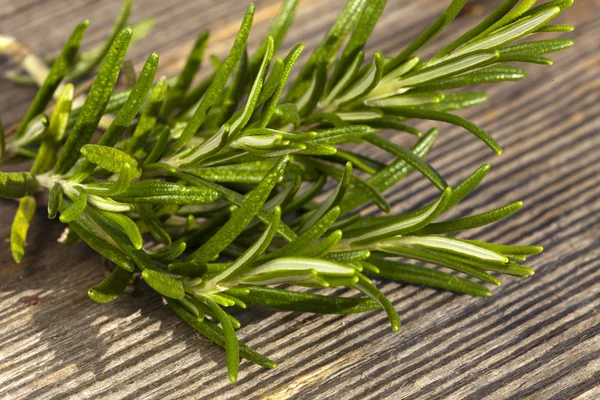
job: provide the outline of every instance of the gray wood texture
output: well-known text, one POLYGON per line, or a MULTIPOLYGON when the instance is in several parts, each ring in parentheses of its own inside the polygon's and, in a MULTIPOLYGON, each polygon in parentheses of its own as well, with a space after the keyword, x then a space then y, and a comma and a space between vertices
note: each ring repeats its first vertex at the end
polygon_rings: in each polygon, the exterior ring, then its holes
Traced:
MULTIPOLYGON (((554 67, 526 66, 530 76, 523 82, 487 86, 489 103, 460 113, 485 127, 504 146, 504 155, 498 158, 466 131, 441 124, 442 135, 428 160, 454 185, 484 162, 491 162, 492 170, 482 186, 457 210, 460 215, 483 211, 519 199, 526 203, 523 211, 506 222, 464 236, 515 244, 541 244, 548 250, 528 263, 537 273, 527 280, 507 278, 491 299, 479 299, 385 281, 378 284, 396 305, 404 325, 399 333, 392 333, 382 312, 345 316, 320 316, 254 308, 238 316, 245 326, 239 331, 242 339, 280 364, 271 372, 242 361, 239 383, 232 385, 227 381, 224 351, 195 333, 162 304, 161 299, 143 288, 104 306, 88 300, 86 290, 104 276, 97 256, 83 245, 64 247, 55 242, 61 231, 60 223, 47 221, 43 209, 36 214, 24 261, 18 265, 11 260, 8 239, 15 202, 0 201, 0 388, 1 399, 98 398, 123 399, 510 399, 600 399, 600 133, 600 1, 579 0, 559 21, 575 25, 575 47, 554 56, 554 67)), ((131 52, 130 59, 139 64, 152 50, 161 53, 161 73, 171 75, 178 71, 198 31, 211 28, 210 53, 225 54, 248 2, 233 0, 139 0, 135 5, 132 21, 154 16, 158 29, 131 52)), ((120 0, 0 0, 0 32, 14 35, 39 55, 55 54, 78 19, 89 18, 92 22, 86 44, 99 43, 118 10, 120 0)), ((390 0, 368 48, 391 55, 411 40, 443 10, 448 0, 390 0)), ((299 41, 313 47, 341 9, 343 1, 303 0, 287 42, 288 48, 299 41)), ((396 212, 407 210, 434 196, 435 188, 414 172, 388 194, 396 212)), ((6 126, 18 121, 35 92, 0 80, 0 115, 6 126)), ((422 53, 427 54, 479 20, 479 10, 489 11, 498 1, 474 1, 469 13, 462 14, 444 37, 422 53)), ((256 44, 278 8, 278 0, 260 0, 251 43, 256 44)), ((0 59, 0 71, 9 66, 8 61, 0 59)), ((408 139, 398 134, 397 140, 408 143, 408 139)), ((433 124, 419 124, 424 130, 433 124)))

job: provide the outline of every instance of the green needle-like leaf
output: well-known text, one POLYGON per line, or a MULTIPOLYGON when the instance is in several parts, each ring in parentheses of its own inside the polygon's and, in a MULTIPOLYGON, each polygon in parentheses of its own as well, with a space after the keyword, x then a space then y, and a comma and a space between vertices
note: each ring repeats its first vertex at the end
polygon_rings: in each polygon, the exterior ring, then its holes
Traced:
POLYGON ((377 258, 370 258, 369 261, 378 267, 379 271, 376 275, 387 279, 414 284, 428 286, 440 289, 482 297, 490 297, 492 292, 484 286, 475 283, 467 279, 462 278, 440 271, 430 268, 424 267, 393 261, 377 258))
POLYGON ((414 72, 408 74, 400 79, 390 81, 381 85, 376 88, 369 94, 368 99, 377 99, 389 97, 398 94, 402 94, 411 88, 437 81, 452 76, 491 64, 499 60, 500 54, 497 50, 480 50, 468 54, 442 63, 420 69, 414 72))
POLYGON ((88 295, 90 298, 98 303, 107 303, 117 298, 120 294, 124 292, 132 280, 133 276, 132 272, 120 267, 115 267, 113 271, 101 282, 88 290, 88 295))
POLYGON ((506 218, 521 209, 523 203, 519 201, 485 213, 456 220, 429 224, 413 234, 438 234, 459 232, 484 226, 506 218))
POLYGON ((425 93, 458 88, 472 85, 476 85, 486 83, 492 83, 504 81, 517 81, 526 78, 526 72, 522 69, 518 67, 501 65, 493 65, 479 70, 444 79, 422 86, 411 89, 410 93, 425 93))
MULTIPOLYGON (((132 272, 135 270, 135 265, 132 260, 128 258, 104 232, 98 232, 97 228, 90 221, 87 217, 83 216, 69 223, 69 227, 89 246, 94 250, 120 267, 132 272)), ((64 199, 63 204, 61 204, 61 211, 67 208, 67 204, 71 203, 68 199, 64 199)))
POLYGON ((287 102, 295 102, 304 94, 310 85, 310 81, 318 64, 327 63, 331 60, 355 26, 361 16, 369 1, 365 0, 349 0, 344 9, 310 57, 300 72, 298 77, 291 87, 285 100, 287 102))
POLYGON ((506 16, 509 12, 520 0, 505 0, 500 6, 479 24, 474 28, 468 31, 443 48, 432 58, 431 63, 451 52, 476 37, 506 16))
POLYGON ((355 55, 353 60, 341 60, 337 63, 336 68, 330 81, 329 86, 334 85, 326 91, 327 95, 321 102, 325 106, 330 104, 344 90, 355 80, 357 75, 364 60, 364 52, 360 51, 355 55))
POLYGON ((347 104, 366 96, 376 88, 383 75, 384 65, 382 54, 377 52, 371 65, 364 75, 354 84, 345 91, 337 101, 341 104, 347 104))
POLYGON ((478 241, 472 240, 462 240, 466 242, 474 244, 478 246, 486 248, 501 254, 512 255, 532 255, 541 253, 543 249, 541 246, 517 246, 497 244, 478 241))
MULTIPOLYGON (((173 300, 167 299, 169 306, 189 325, 194 329, 221 347, 225 346, 225 338, 223 330, 213 323, 206 320, 200 321, 190 313, 184 307, 173 300)), ((265 368, 271 369, 276 367, 276 363, 262 355, 240 342, 239 343, 239 355, 244 358, 252 362, 265 368)))
POLYGON ((327 130, 317 131, 317 136, 311 141, 314 143, 329 144, 329 145, 345 143, 356 141, 361 138, 374 132, 371 127, 364 125, 357 125, 355 126, 351 126, 339 128, 335 128, 327 130))
POLYGON ((146 158, 143 163, 144 166, 157 162, 161 156, 165 151, 167 147, 171 132, 170 126, 164 126, 160 132, 157 141, 151 151, 146 158))
POLYGON ((153 83, 158 64, 159 58, 157 53, 152 53, 146 62, 138 78, 136 83, 127 99, 106 131, 99 140, 98 145, 113 146, 132 122, 144 103, 153 83))
MULTIPOLYGON (((209 188, 213 190, 235 206, 240 207, 245 203, 246 198, 242 195, 232 190, 220 185, 200 179, 191 175, 175 171, 171 171, 171 174, 176 177, 203 188, 209 188)), ((279 226, 278 234, 286 240, 291 241, 297 236, 283 221, 279 226)), ((263 207, 258 211, 257 218, 265 224, 271 223, 273 217, 271 212, 263 207)))
POLYGON ((24 250, 28 229, 35 212, 36 203, 34 198, 30 196, 21 198, 17 212, 13 221, 10 237, 11 252, 14 260, 17 262, 21 262, 23 258, 25 250, 24 250))
POLYGON ((219 193, 208 188, 202 188, 191 186, 185 186, 181 184, 172 182, 148 181, 132 182, 125 191, 117 195, 113 196, 115 200, 133 203, 166 204, 200 204, 212 202, 220 198, 219 193))
POLYGON ((119 173, 126 163, 131 167, 134 172, 134 176, 139 176, 142 174, 138 169, 138 164, 137 160, 126 152, 111 147, 100 145, 88 144, 81 147, 81 154, 90 162, 104 169, 114 173, 119 173))
POLYGON ((141 249, 143 245, 143 240, 140 232, 136 224, 130 218, 123 214, 120 213, 104 212, 101 214, 110 219, 119 225, 123 230, 133 245, 137 250, 141 249))
POLYGON ((232 182, 259 183, 273 166, 275 162, 267 161, 260 161, 256 162, 242 163, 232 165, 212 167, 201 168, 189 171, 194 175, 201 178, 216 182, 232 182))
POLYGON ((379 304, 371 299, 328 296, 259 286, 246 286, 242 289, 234 288, 227 291, 246 303, 258 306, 292 311, 331 314, 345 314, 356 313, 374 310, 380 308, 379 304))
POLYGON ((227 315, 213 299, 205 295, 203 299, 208 305, 214 313, 221 324, 224 334, 224 340, 227 357, 227 367, 230 381, 234 384, 237 380, 237 378, 239 363, 239 344, 233 327, 230 320, 227 315))
POLYGON ((328 159, 337 163, 344 163, 351 162, 354 166, 363 171, 369 174, 374 175, 378 171, 384 168, 385 165, 376 160, 366 157, 360 155, 356 153, 342 150, 337 150, 335 155, 330 156, 328 159))
MULTIPOLYGON (((386 2, 385 0, 372 0, 367 2, 364 10, 360 17, 356 27, 346 45, 341 57, 336 66, 331 79, 331 83, 336 85, 344 79, 340 79, 341 75, 347 76, 346 69, 351 62, 356 63, 356 56, 363 49, 377 22, 384 9, 386 2)), ((358 67, 362 64, 362 57, 361 55, 358 67)))
POLYGON ((423 248, 437 252, 453 254, 468 259, 475 259, 491 263, 506 264, 508 260, 505 256, 494 252, 487 249, 451 238, 440 236, 409 236, 405 237, 397 237, 383 241, 387 244, 423 248))
POLYGON ((67 84, 58 98, 54 109, 50 118, 50 122, 46 134, 42 139, 42 144, 30 171, 35 174, 40 174, 49 171, 55 163, 61 141, 65 135, 71 111, 74 89, 73 84, 67 84))
POLYGON ((89 142, 98 124, 118 78, 122 62, 127 50, 132 34, 131 28, 125 28, 119 33, 106 57, 106 59, 88 95, 76 122, 60 154, 54 170, 55 174, 65 174, 75 163, 79 157, 79 151, 81 147, 89 142))
POLYGON ((570 32, 574 30, 574 27, 569 25, 546 25, 537 29, 535 32, 570 32))
MULTIPOLYGON (((384 191, 396 183, 414 169, 405 159, 399 158, 393 163, 379 171, 368 180, 368 183, 380 192, 384 191)), ((358 188, 350 190, 340 205, 343 214, 365 203, 370 199, 368 194, 358 188)), ((411 150, 418 157, 423 158, 431 148, 438 136, 439 132, 437 129, 433 129, 423 136, 411 150)))
POLYGON ((259 211, 273 188, 279 181, 284 172, 289 160, 287 157, 282 157, 273 167, 263 180, 251 193, 246 199, 239 209, 234 212, 228 222, 212 237, 190 256, 191 260, 208 262, 206 261, 211 261, 235 239, 245 228, 249 224, 259 211))
POLYGON ((530 9, 535 4, 537 0, 524 0, 501 18, 493 24, 480 33, 480 36, 487 34, 514 21, 530 9))
POLYGON ((405 160, 407 164, 411 166, 420 172, 440 190, 445 190, 448 185, 440 174, 422 159, 409 150, 406 149, 401 146, 396 145, 375 135, 371 135, 364 138, 369 142, 393 154, 399 158, 405 160))
POLYGON ((63 195, 63 189, 60 183, 55 183, 52 187, 49 193, 48 208, 48 215, 49 219, 54 219, 60 207, 62 201, 63 195))
MULTIPOLYGON (((301 53, 304 47, 303 45, 296 45, 286 57, 284 61, 284 68, 280 79, 280 83, 273 94, 263 107, 259 124, 259 126, 263 128, 267 127, 273 116, 277 110, 282 111, 284 110, 278 107, 278 103, 292 69, 301 53)), ((295 111, 297 112, 294 104, 293 106, 295 111)))
MULTIPOLYGON (((178 163, 185 167, 196 163, 216 153, 224 147, 227 141, 231 141, 235 139, 251 118, 253 112, 259 97, 270 62, 273 55, 273 40, 269 39, 269 44, 259 71, 253 84, 244 107, 238 113, 234 114, 226 124, 215 134, 188 154, 185 155, 178 163)), ((182 135, 185 135, 185 129, 182 135)))
POLYGON ((161 222, 158 218, 153 212, 149 205, 145 204, 136 204, 136 210, 140 215, 141 220, 143 221, 145 226, 152 235, 159 243, 163 243, 167 245, 170 245, 172 241, 170 236, 168 232, 162 227, 161 222))
POLYGON ((255 108, 261 93, 266 75, 274 52, 274 42, 272 38, 269 38, 267 48, 261 65, 248 96, 246 103, 241 112, 241 113, 237 119, 234 115, 234 119, 230 124, 230 131, 233 139, 240 130, 244 128, 250 119, 255 108))
POLYGON ((16 137, 22 137, 29 122, 37 115, 43 111, 54 94, 55 91, 74 63, 77 55, 82 38, 90 22, 86 20, 77 26, 69 38, 60 55, 54 63, 31 105, 19 126, 16 137))
MULTIPOLYGON (((340 229, 334 231, 328 236, 310 247, 303 249, 298 250, 297 255, 307 257, 321 257, 328 253, 331 249, 339 243, 343 235, 340 229)), ((334 224, 330 225, 334 227, 334 224)))
POLYGON ((498 155, 502 154, 502 150, 500 146, 487 132, 470 121, 459 116, 443 112, 431 110, 404 108, 400 109, 395 109, 394 114, 407 118, 425 119, 445 122, 462 127, 473 134, 483 142, 498 155))
POLYGON ((321 203, 318 208, 305 215, 308 218, 304 218, 298 230, 301 233, 312 226, 326 213, 341 202, 352 180, 352 163, 347 163, 345 167, 344 173, 338 184, 326 200, 321 203))
MULTIPOLYGON (((326 259, 340 262, 348 264, 353 263, 367 259, 370 255, 370 250, 353 250, 351 251, 329 252, 325 257, 326 259)), ((362 268, 359 263, 358 266, 359 266, 358 270, 362 272, 362 268)))
POLYGON ((10 173, 0 172, 0 196, 7 198, 21 198, 27 196, 33 195, 38 187, 38 183, 34 175, 28 172, 8 172, 10 173))
POLYGON ((325 62, 319 62, 314 70, 310 83, 306 91, 298 100, 296 103, 300 117, 304 117, 309 115, 314 111, 318 104, 319 100, 322 96, 324 92, 327 78, 327 66, 325 62))
POLYGON ((223 89, 230 75, 242 56, 252 23, 255 8, 253 4, 250 4, 232 48, 226 60, 218 70, 215 77, 203 97, 193 116, 188 122, 180 137, 175 142, 171 151, 171 155, 182 149, 196 133, 206 118, 208 110, 214 105, 219 95, 223 89))
POLYGON ((428 205, 408 214, 386 218, 381 218, 382 221, 378 223, 379 218, 375 218, 367 227, 351 230, 344 232, 344 236, 352 239, 353 244, 360 245, 363 243, 369 243, 397 235, 402 235, 416 231, 427 225, 443 212, 451 196, 452 192, 451 188, 447 188, 438 199, 428 205))
POLYGON ((479 92, 462 92, 460 93, 451 93, 446 95, 443 100, 435 104, 427 104, 422 106, 422 108, 437 111, 444 112, 457 110, 475 106, 488 100, 487 94, 479 92))
POLYGON ((173 260, 180 256, 185 250, 187 246, 185 242, 175 242, 169 246, 165 246, 155 250, 147 252, 151 257, 165 262, 173 260))
POLYGON ((441 32, 458 14, 466 2, 466 0, 453 0, 449 6, 442 15, 413 42, 404 50, 385 65, 384 70, 385 75, 406 61, 426 44, 441 32))
POLYGON ((260 44, 255 53, 250 60, 249 70, 253 76, 258 69, 264 56, 267 51, 269 37, 273 37, 274 47, 274 51, 277 52, 284 40, 285 36, 293 21, 298 2, 298 0, 284 0, 278 13, 278 14, 272 22, 267 32, 264 40, 260 44))
POLYGON ((156 268, 153 262, 144 250, 138 250, 132 245, 129 239, 117 224, 102 215, 92 207, 87 207, 86 212, 90 217, 105 233, 108 238, 118 246, 133 263, 143 270, 151 269, 152 270, 156 268))
POLYGON ((133 178, 134 172, 133 168, 131 167, 129 163, 124 163, 120 171, 117 181, 90 183, 86 184, 86 190, 90 195, 109 196, 114 196, 123 193, 129 186, 133 178))
POLYGON ((285 63, 282 58, 278 57, 275 62, 272 68, 271 74, 267 78, 264 84, 259 97, 256 103, 256 108, 260 107, 267 102, 272 95, 274 94, 281 82, 283 73, 284 71, 285 63))
POLYGON ((356 289, 364 293, 380 305, 384 309, 388 316, 393 331, 396 332, 399 330, 401 325, 399 317, 393 306, 386 296, 375 287, 368 278, 358 272, 359 281, 353 285, 356 289))
POLYGON ((147 269, 142 272, 142 276, 148 285, 165 297, 176 299, 181 299, 185 297, 185 294, 182 282, 179 280, 153 270, 147 269))
POLYGON ((235 260, 229 268, 213 279, 217 284, 225 280, 229 279, 233 276, 241 274, 247 266, 265 252, 265 251, 273 239, 277 231, 281 216, 281 209, 276 206, 274 213, 274 217, 271 223, 259 239, 242 254, 239 258, 235 260))
POLYGON ((105 42, 99 49, 86 53, 82 54, 82 60, 77 65, 75 69, 68 76, 69 79, 75 79, 81 77, 90 72, 99 65, 102 60, 106 57, 110 57, 110 53, 114 41, 117 40, 123 29, 126 25, 131 12, 132 0, 124 0, 119 14, 116 19, 112 29, 105 42))
POLYGON ((490 169, 490 164, 484 164, 475 171, 466 179, 454 188, 452 194, 445 207, 443 212, 447 211, 453 207, 474 190, 485 177, 490 169))
POLYGON ((296 238, 290 242, 273 252, 262 257, 261 260, 270 260, 295 254, 299 251, 310 246, 315 242, 327 231, 340 215, 339 207, 334 207, 326 213, 309 228, 296 238))
POLYGON ((558 15, 560 11, 560 7, 550 7, 546 9, 542 9, 530 15, 526 15, 512 23, 486 35, 476 39, 464 46, 453 55, 455 56, 485 49, 497 48, 511 42, 519 39, 534 31, 548 22, 558 15))
MULTIPOLYGON (((389 213, 390 207, 389 205, 381 193, 367 181, 366 182, 355 176, 351 176, 351 182, 354 187, 358 188, 369 196, 372 201, 382 210, 389 213)), ((344 177, 344 171, 336 167, 323 162, 315 158, 311 158, 309 159, 301 159, 302 162, 314 167, 329 176, 339 181, 344 177)))
POLYGON ((505 55, 516 54, 520 54, 537 55, 561 51, 562 50, 573 46, 574 42, 570 39, 554 39, 552 40, 547 40, 532 42, 503 47, 501 50, 501 54, 505 55))
POLYGON ((68 223, 73 221, 80 217, 85 210, 87 205, 88 197, 87 192, 81 189, 78 194, 74 197, 72 204, 62 211, 59 218, 62 223, 68 223))
POLYGON ((176 82, 170 89, 163 105, 161 112, 164 115, 169 115, 182 99, 189 88, 194 78, 200 67, 209 37, 208 31, 204 31, 199 34, 193 47, 180 74, 177 78, 176 82))
POLYGON ((406 107, 417 106, 438 103, 444 99, 444 95, 433 93, 414 94, 408 93, 380 99, 369 100, 365 101, 365 104, 373 107, 385 108, 406 107))
POLYGON ((139 121, 133 134, 134 138, 141 138, 146 136, 156 125, 160 110, 164 102, 168 89, 168 81, 162 76, 154 87, 146 105, 140 117, 139 121))
POLYGON ((240 282, 257 285, 269 285, 282 283, 307 284, 326 287, 330 286, 328 278, 341 278, 354 277, 356 270, 343 264, 322 259, 298 257, 279 257, 253 268, 240 277, 240 282))
POLYGON ((501 282, 498 279, 482 270, 435 253, 424 250, 389 245, 379 246, 382 251, 387 252, 420 261, 447 267, 474 277, 497 286, 501 286, 501 282))

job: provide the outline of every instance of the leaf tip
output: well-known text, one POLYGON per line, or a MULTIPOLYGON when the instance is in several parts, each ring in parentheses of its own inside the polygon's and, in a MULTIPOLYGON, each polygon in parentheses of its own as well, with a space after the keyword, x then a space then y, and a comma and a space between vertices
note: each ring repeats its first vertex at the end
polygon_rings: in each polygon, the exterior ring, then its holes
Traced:
POLYGON ((138 250, 142 250, 143 244, 142 240, 134 240, 136 241, 132 241, 132 243, 135 249, 138 250))
POLYGON ((72 99, 73 97, 74 91, 74 87, 73 83, 68 82, 65 86, 62 93, 61 92, 61 96, 65 96, 65 98, 72 99))
POLYGON ((440 128, 432 128, 427 132, 425 136, 430 137, 434 140, 438 137, 440 132, 439 129, 440 128))
POLYGON ((24 252, 22 250, 20 251, 14 251, 13 249, 12 254, 12 256, 15 262, 20 264, 24 256, 24 252))

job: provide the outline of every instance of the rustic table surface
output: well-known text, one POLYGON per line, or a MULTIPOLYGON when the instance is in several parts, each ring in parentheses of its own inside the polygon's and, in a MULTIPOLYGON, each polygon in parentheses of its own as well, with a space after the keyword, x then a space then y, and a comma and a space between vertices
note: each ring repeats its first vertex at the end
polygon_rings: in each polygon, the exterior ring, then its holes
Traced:
MULTIPOLYGON (((526 281, 508 278, 489 300, 382 281, 380 287, 394 302, 403 320, 403 330, 393 335, 382 312, 345 316, 323 316, 255 309, 240 316, 245 326, 239 335, 252 346, 280 363, 272 372, 243 361, 239 383, 228 383, 223 350, 196 334, 163 305, 159 297, 142 288, 137 295, 125 295, 105 306, 89 301, 86 289, 103 278, 98 256, 83 245, 64 247, 55 243, 61 231, 60 223, 46 221, 43 209, 36 214, 24 261, 17 265, 12 261, 7 240, 16 203, 0 201, 0 376, 0 398, 79 398, 334 399, 475 399, 524 398, 543 399, 600 399, 600 227, 600 1, 579 0, 560 20, 576 26, 576 47, 556 55, 554 67, 527 66, 530 77, 524 82, 489 86, 490 102, 462 113, 492 132, 505 149, 503 157, 494 156, 472 136, 458 128, 442 125, 441 139, 427 159, 454 185, 484 162, 492 163, 492 170, 484 184, 459 210, 461 214, 483 211, 518 199, 525 201, 525 210, 499 226, 473 233, 479 238, 517 244, 541 243, 548 250, 528 263, 537 273, 526 281)), ((133 23, 149 16, 156 19, 157 29, 129 55, 138 64, 153 50, 161 53, 161 72, 168 76, 178 72, 198 30, 211 28, 210 52, 222 56, 229 46, 248 1, 230 0, 144 0, 135 3, 133 23)), ((0 32, 13 34, 38 55, 55 54, 78 19, 89 18, 92 22, 86 40, 89 44, 101 42, 119 7, 119 0, 0 0, 0 32)), ((400 49, 441 12, 448 0, 391 0, 368 47, 389 55, 400 49)), ((343 1, 303 0, 286 46, 301 42, 313 47, 342 8, 343 1)), ((3 79, 0 83, 0 115, 6 126, 18 121, 35 91, 18 88, 3 79)), ((390 194, 396 211, 409 209, 435 193, 425 179, 414 173, 390 194)), ((251 44, 255 46, 278 7, 278 0, 259 0, 251 44)), ((471 26, 498 1, 474 1, 452 26, 460 32, 471 26)), ((0 71, 10 63, 0 59, 0 71)))

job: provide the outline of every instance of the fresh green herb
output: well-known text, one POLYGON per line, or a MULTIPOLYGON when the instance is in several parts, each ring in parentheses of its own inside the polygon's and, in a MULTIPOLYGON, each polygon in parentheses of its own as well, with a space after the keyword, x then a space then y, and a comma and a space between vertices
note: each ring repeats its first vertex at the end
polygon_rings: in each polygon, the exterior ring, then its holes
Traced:
MULTIPOLYGON (((477 26, 450 43, 429 60, 420 60, 415 54, 457 17, 466 0, 453 0, 445 12, 406 49, 388 58, 377 51, 370 59, 363 48, 385 6, 385 1, 351 0, 293 82, 287 82, 304 46, 298 44, 284 58, 275 56, 293 19, 298 1, 286 0, 255 54, 246 53, 255 7, 250 5, 228 56, 223 60, 212 59, 216 72, 194 85, 207 45, 208 33, 201 32, 180 74, 174 80, 155 79, 159 55, 151 54, 139 75, 124 58, 129 44, 143 38, 153 23, 146 21, 134 29, 126 27, 132 1, 126 0, 110 35, 102 47, 77 54, 87 22, 78 25, 43 80, 33 76, 40 85, 38 94, 19 125, 6 131, 17 133, 6 137, 0 123, 0 162, 34 157, 30 172, 0 172, 0 197, 20 199, 10 236, 12 256, 19 263, 25 255, 27 233, 36 208, 35 193, 48 190, 47 215, 69 225, 70 231, 112 264, 112 273, 88 291, 90 299, 103 304, 116 298, 141 276, 188 325, 226 350, 229 379, 236 382, 240 356, 269 369, 276 364, 238 341, 236 331, 242 324, 227 311, 231 307, 259 306, 302 312, 345 314, 383 309, 394 332, 400 328, 400 319, 390 301, 375 287, 380 278, 483 297, 492 296, 487 284, 500 285, 499 275, 527 278, 535 271, 517 264, 542 251, 541 247, 496 244, 445 236, 499 222, 523 207, 520 201, 473 216, 438 221, 480 183, 490 169, 486 163, 453 189, 425 158, 439 134, 437 128, 423 134, 410 123, 420 119, 445 122, 463 127, 499 155, 502 146, 480 126, 451 112, 485 102, 485 93, 447 91, 477 84, 524 79, 525 70, 505 64, 511 61, 552 64, 544 55, 570 47, 573 41, 560 39, 513 42, 543 32, 569 32, 572 27, 549 24, 572 0, 551 1, 533 8, 535 1, 507 0, 477 26), (414 169, 442 193, 425 206, 404 215, 358 216, 359 209, 371 201, 386 214, 391 209, 383 193, 414 169), (99 72, 81 107, 72 108, 77 78, 99 68, 99 72), (409 149, 382 137, 385 128, 417 136, 416 143, 409 149), (322 288, 343 287, 358 297, 336 297, 303 292, 296 287, 322 288), (347 149, 348 143, 361 143, 385 151, 391 162, 347 149), (115 91, 123 67, 129 87, 115 91), (101 126, 106 130, 96 143, 89 142, 101 126), (101 124, 102 117, 115 113, 110 124, 101 124), (327 181, 336 186, 323 196, 327 181)), ((14 45, 14 39, 0 35, 0 53, 14 45)), ((28 82, 32 79, 11 72, 14 81, 28 82)))

